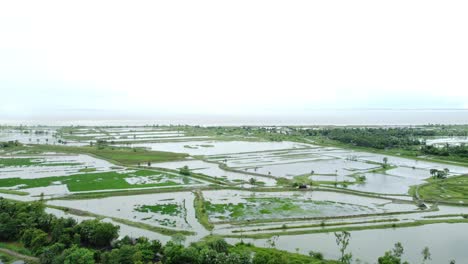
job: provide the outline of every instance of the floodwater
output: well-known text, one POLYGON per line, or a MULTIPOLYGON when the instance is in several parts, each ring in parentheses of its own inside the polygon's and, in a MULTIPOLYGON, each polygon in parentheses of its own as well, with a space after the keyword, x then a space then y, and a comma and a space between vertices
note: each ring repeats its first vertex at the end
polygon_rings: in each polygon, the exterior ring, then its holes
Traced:
POLYGON ((16 155, 0 156, 0 158, 31 158, 35 161, 41 162, 41 165, 21 166, 14 166, 0 167, 0 178, 14 178, 16 177, 24 179, 31 179, 58 176, 63 176, 80 173, 79 170, 87 168, 94 168, 98 172, 110 171, 114 165, 107 161, 95 158, 88 155, 66 155, 52 154, 50 155, 16 155), (73 165, 59 165, 61 164, 75 164, 73 165))
POLYGON ((186 153, 192 155, 212 155, 232 153, 262 151, 280 149, 285 149, 300 148, 306 146, 306 144, 302 144, 284 141, 282 142, 260 142, 238 141, 188 141, 186 142, 175 142, 153 143, 145 143, 133 144, 133 147, 147 147, 153 150, 186 153))
POLYGON ((195 210, 193 206, 194 200, 194 195, 190 192, 177 192, 176 194, 172 193, 163 193, 144 195, 122 196, 117 196, 98 199, 74 200, 54 200, 47 202, 49 204, 78 209, 91 212, 96 214, 125 219, 132 221, 145 223, 151 225, 180 230, 192 230, 202 234, 207 231, 201 226, 195 217, 195 210), (180 212, 175 215, 154 212, 137 210, 143 206, 153 206, 159 204, 175 204, 180 212))
MULTIPOLYGON (((205 200, 213 204, 238 204, 243 203, 251 206, 256 209, 252 212, 240 217, 244 220, 252 220, 276 218, 292 218, 315 217, 344 216, 389 212, 412 211, 417 210, 416 206, 412 204, 398 204, 384 199, 359 196, 341 193, 321 191, 295 192, 255 192, 231 190, 217 190, 215 191, 203 191, 205 200), (259 213, 261 209, 265 209, 270 210, 272 198, 290 199, 293 205, 299 207, 298 210, 283 210, 281 206, 277 207, 273 204, 276 209, 270 213, 266 214, 259 213)), ((213 212, 211 216, 212 220, 218 221, 228 216, 226 214, 213 212)), ((241 220, 241 219, 230 219, 233 220, 241 220)))
MULTIPOLYGON (((385 251, 392 249, 395 243, 400 242, 403 244, 405 251, 403 258, 411 263, 421 263, 422 259, 421 252, 424 247, 429 247, 431 254, 432 260, 425 263, 439 264, 448 263, 453 259, 458 263, 468 263, 468 254, 467 248, 468 224, 432 224, 423 226, 389 229, 381 229, 357 231, 352 231, 348 251, 352 252, 354 260, 360 259, 365 263, 376 263, 379 256, 383 256, 385 251)), ((289 236, 279 236, 276 241, 276 248, 306 254, 310 251, 314 251, 323 253, 325 258, 332 259, 338 259, 340 255, 335 241, 335 237, 333 233, 320 233, 318 234, 309 234, 289 236)), ((251 242, 258 246, 264 247, 268 247, 267 239, 243 239, 244 242, 251 242)), ((237 239, 226 239, 232 244, 240 241, 237 239)))
POLYGON ((188 166, 191 171, 213 177, 214 178, 223 178, 228 180, 232 182, 236 182, 241 181, 248 182, 252 177, 258 182, 264 182, 266 186, 276 186, 276 180, 270 178, 264 177, 255 176, 247 174, 237 172, 227 171, 220 168, 218 164, 206 162, 201 160, 185 160, 187 161, 168 162, 151 164, 154 167, 164 168, 176 170, 181 168, 184 166, 188 166))

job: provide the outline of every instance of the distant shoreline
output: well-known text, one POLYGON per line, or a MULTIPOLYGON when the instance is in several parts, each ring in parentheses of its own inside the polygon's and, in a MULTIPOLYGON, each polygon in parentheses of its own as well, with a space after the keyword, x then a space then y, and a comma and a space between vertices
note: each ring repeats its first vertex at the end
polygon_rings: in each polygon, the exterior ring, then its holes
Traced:
POLYGON ((191 114, 169 115, 134 115, 130 114, 112 115, 97 114, 92 116, 88 114, 84 115, 70 114, 65 113, 61 114, 13 117, 14 116, 0 116, 0 125, 43 125, 60 126, 75 125, 98 126, 132 126, 155 125, 190 125, 213 126, 316 126, 409 126, 434 124, 457 125, 468 124, 468 109, 363 109, 342 109, 340 110, 314 110, 302 115, 292 114, 266 115, 262 114, 240 115, 199 115, 191 114))

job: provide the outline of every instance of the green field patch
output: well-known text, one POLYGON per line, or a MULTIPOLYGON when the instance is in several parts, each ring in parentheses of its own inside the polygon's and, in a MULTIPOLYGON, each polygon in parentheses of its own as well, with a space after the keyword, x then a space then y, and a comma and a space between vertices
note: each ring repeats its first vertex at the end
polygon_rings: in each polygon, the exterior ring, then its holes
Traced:
POLYGON ((418 192, 421 199, 427 200, 447 202, 454 203, 462 205, 468 205, 468 175, 464 175, 462 176, 450 177, 446 179, 438 180, 431 180, 430 183, 422 185, 418 188, 418 192))
POLYGON ((135 208, 135 211, 147 213, 151 212, 165 215, 176 216, 180 215, 182 212, 182 210, 178 204, 172 203, 167 203, 167 204, 147 205, 142 205, 135 208))
POLYGON ((14 190, 4 189, 0 189, 0 193, 7 194, 17 195, 24 196, 29 195, 29 193, 27 192, 14 190))
POLYGON ((77 174, 66 176, 60 176, 32 179, 12 178, 0 179, 0 187, 16 187, 19 189, 23 189, 39 187, 45 187, 58 184, 66 184, 69 190, 73 192, 118 189, 149 187, 174 186, 183 185, 184 181, 190 183, 197 183, 199 182, 184 176, 186 179, 182 179, 183 177, 176 174, 172 174, 165 172, 146 170, 138 170, 136 171, 127 171, 120 173, 115 171, 94 173, 77 174), (142 179, 142 181, 131 184, 128 179, 142 179))
POLYGON ((299 201, 293 198, 273 198, 245 198, 245 202, 236 204, 232 203, 212 203, 206 200, 205 205, 206 209, 210 218, 221 220, 244 220, 250 218, 271 218, 296 216, 314 214, 320 213, 320 210, 311 207, 307 205, 317 206, 318 205, 325 205, 333 202, 321 201, 301 200, 299 201))
POLYGON ((29 150, 39 152, 54 152, 80 154, 86 154, 101 158, 115 163, 127 165, 134 165, 140 163, 145 164, 148 162, 162 162, 180 160, 186 158, 188 154, 157 151, 152 151, 140 148, 115 147, 113 146, 100 146, 78 147, 72 146, 50 145, 36 145, 28 147, 29 150))

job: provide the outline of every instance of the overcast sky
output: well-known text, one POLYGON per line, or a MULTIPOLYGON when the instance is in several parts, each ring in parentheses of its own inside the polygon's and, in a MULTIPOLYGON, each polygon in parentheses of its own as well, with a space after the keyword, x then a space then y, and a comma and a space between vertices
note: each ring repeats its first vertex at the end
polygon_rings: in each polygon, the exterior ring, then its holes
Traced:
POLYGON ((468 1, 310 1, 239 0, 187 1, 0 1, 0 117, 49 114, 57 112, 90 114, 101 112, 120 114, 251 114, 306 114, 317 109, 358 108, 468 108, 468 1))

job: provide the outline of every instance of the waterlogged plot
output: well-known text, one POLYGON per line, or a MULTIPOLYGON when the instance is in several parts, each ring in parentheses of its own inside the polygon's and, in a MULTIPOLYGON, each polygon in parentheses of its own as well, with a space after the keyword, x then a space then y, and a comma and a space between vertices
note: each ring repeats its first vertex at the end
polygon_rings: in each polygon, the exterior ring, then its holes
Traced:
POLYGON ((182 140, 187 141, 187 140, 204 139, 209 138, 205 136, 195 137, 187 137, 184 132, 174 130, 159 128, 152 128, 136 127, 134 128, 99 128, 87 130, 78 130, 66 133, 66 138, 83 142, 95 142, 99 140, 107 141, 112 144, 122 142, 130 144, 135 142, 168 141, 176 140, 178 141, 182 140))
POLYGON ((412 168, 426 170, 429 178, 430 176, 429 169, 435 169, 442 170, 446 168, 453 174, 461 174, 468 173, 468 167, 457 166, 455 165, 443 164, 432 162, 416 160, 391 156, 384 155, 380 154, 372 154, 361 152, 355 152, 354 155, 358 160, 374 162, 382 163, 384 158, 388 158, 388 164, 400 167, 412 168))
MULTIPOLYGON (((199 160, 187 160, 185 161, 169 162, 152 164, 155 167, 177 170, 185 166, 187 166, 193 173, 199 173, 221 180, 226 180, 230 182, 239 183, 249 183, 250 179, 255 179, 255 184, 258 185, 268 186, 272 186, 276 185, 276 180, 270 178, 264 177, 255 176, 247 174, 236 172, 229 171, 221 169, 218 164, 214 163, 207 162, 199 160)), ((248 187, 247 184, 243 186, 248 187)))
MULTIPOLYGON (((468 253, 465 242, 468 235, 468 230, 465 224, 434 224, 416 227, 402 228, 376 229, 357 231, 352 231, 349 246, 347 251, 353 253, 353 259, 360 259, 361 261, 352 263, 376 263, 377 259, 399 242, 403 245, 404 249, 403 259, 412 263, 422 263, 421 249, 427 245, 430 249, 432 261, 426 262, 435 264, 448 263, 452 259, 459 263, 468 263, 468 253)), ((286 250, 295 253, 308 254, 312 248, 316 252, 321 252, 326 259, 340 259, 340 253, 337 247, 334 232, 314 234, 287 235, 275 237, 275 247, 282 250, 286 250)), ((237 243, 241 240, 245 243, 251 243, 260 247, 268 247, 272 244, 266 239, 253 239, 244 238, 240 239, 226 239, 231 243, 237 243)))
POLYGON ((295 176, 307 174, 330 175, 344 176, 353 174, 357 172, 364 172, 379 167, 374 164, 338 159, 330 159, 328 160, 321 160, 306 162, 291 163, 270 165, 268 166, 249 168, 251 167, 243 168, 237 168, 245 171, 258 173, 266 175, 272 175, 278 177, 285 177, 290 178, 295 176))
POLYGON ((200 232, 204 232, 204 228, 199 224, 196 218, 193 206, 194 202, 194 195, 189 192, 180 192, 176 193, 163 193, 147 195, 123 196, 110 197, 100 199, 78 200, 58 200, 48 201, 49 204, 82 210, 104 216, 113 217, 146 224, 174 229, 200 232))
POLYGON ((169 142, 157 143, 148 143, 134 144, 135 147, 147 147, 153 150, 174 152, 183 153, 187 153, 191 155, 215 155, 231 153, 262 151, 283 149, 302 148, 307 147, 307 144, 302 144, 284 141, 282 142, 261 142, 239 141, 216 141, 204 140, 202 141, 169 142))
POLYGON ((411 186, 420 184, 425 182, 423 180, 416 178, 406 177, 380 173, 367 173, 363 174, 366 178, 365 182, 349 185, 346 188, 359 191, 376 193, 383 194, 408 194, 408 191, 411 186))
POLYGON ((318 217, 331 217, 357 215, 378 214, 389 212, 402 211, 412 211, 417 209, 416 206, 409 204, 395 204, 388 200, 374 198, 362 197, 339 193, 318 191, 314 192, 260 192, 232 191, 205 191, 204 193, 206 210, 211 222, 247 221, 253 220, 257 221, 273 219, 300 219, 318 217))
POLYGON ((286 163, 306 161, 316 160, 323 159, 330 159, 332 158, 319 155, 314 153, 313 149, 307 148, 299 148, 301 149, 296 149, 273 151, 254 152, 248 153, 241 153, 225 155, 215 155, 207 157, 208 160, 215 162, 222 162, 231 167, 254 166, 260 166, 272 164, 286 163))
POLYGON ((16 155, 12 156, 0 156, 0 179, 9 178, 34 179, 55 176, 63 176, 80 173, 81 172, 90 172, 94 171, 99 172, 108 171, 112 170, 113 165, 109 162, 86 155, 73 155, 51 154, 43 154, 45 155, 23 156, 16 155))
POLYGON ((165 187, 187 185, 203 184, 202 182, 183 175, 163 171, 147 170, 120 170, 118 171, 113 171, 93 173, 84 173, 65 176, 47 177, 32 179, 12 178, 0 179, 0 188, 5 187, 19 189, 26 189, 42 187, 49 187, 61 185, 65 185, 70 192, 95 191, 103 190, 124 189, 158 187, 165 187))
POLYGON ((337 155, 346 152, 335 148, 325 148, 309 145, 309 148, 259 152, 249 153, 243 153, 228 155, 213 155, 206 158, 211 161, 225 164, 231 168, 240 171, 277 177, 281 177, 292 178, 296 176, 309 174, 323 176, 336 176, 340 178, 339 180, 353 180, 346 176, 352 175, 358 172, 366 172, 380 167, 380 165, 373 162, 357 161, 337 155))
POLYGON ((51 127, 30 127, 32 128, 16 129, 0 129, 0 142, 17 141, 24 144, 54 144, 58 142, 58 138, 55 137, 56 129, 51 127))
POLYGON ((311 145, 307 148, 283 150, 215 155, 204 157, 211 161, 226 165, 239 172, 249 173, 277 177, 284 177, 292 179, 298 176, 310 176, 310 180, 322 182, 346 182, 353 183, 360 176, 360 180, 355 184, 347 184, 348 188, 360 191, 393 194, 406 194, 411 186, 423 183, 425 179, 431 177, 430 170, 435 169, 441 170, 448 169, 450 176, 468 173, 468 168, 459 166, 440 164, 431 162, 414 160, 398 157, 333 148, 326 148, 311 145), (385 162, 388 166, 384 167, 385 162))

